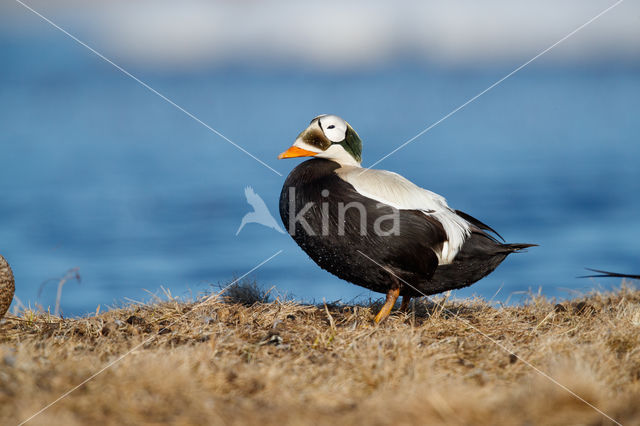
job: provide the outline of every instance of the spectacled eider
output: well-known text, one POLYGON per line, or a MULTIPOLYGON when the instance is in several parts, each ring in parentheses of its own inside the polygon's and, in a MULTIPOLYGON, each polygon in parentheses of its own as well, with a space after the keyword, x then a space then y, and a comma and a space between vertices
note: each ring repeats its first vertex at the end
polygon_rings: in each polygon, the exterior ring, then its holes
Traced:
POLYGON ((438 293, 471 285, 493 271, 508 255, 534 245, 530 244, 503 244, 487 232, 497 233, 488 226, 467 214, 450 208, 442 196, 417 186, 401 176, 389 171, 361 168, 362 141, 346 121, 334 115, 322 115, 313 119, 307 129, 301 132, 292 146, 278 158, 313 157, 297 166, 286 179, 280 197, 279 209, 283 224, 295 241, 319 266, 342 279, 386 295, 386 302, 375 318, 376 324, 387 317, 399 296, 403 296, 402 308, 407 309, 410 298, 438 293))

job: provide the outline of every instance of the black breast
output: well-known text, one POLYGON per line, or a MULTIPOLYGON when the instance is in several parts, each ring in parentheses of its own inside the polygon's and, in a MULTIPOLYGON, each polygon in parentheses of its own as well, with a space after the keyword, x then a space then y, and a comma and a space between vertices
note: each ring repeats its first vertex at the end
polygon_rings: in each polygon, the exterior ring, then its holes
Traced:
MULTIPOLYGON (((439 263, 434 251, 440 248, 447 237, 440 223, 418 211, 396 209, 361 195, 348 183, 339 178, 333 171, 341 166, 332 161, 313 158, 297 166, 286 179, 280 198, 280 212, 284 227, 305 252, 322 268, 343 279, 378 292, 386 292, 395 283, 394 274, 417 287, 425 289, 439 263), (376 266, 368 257, 383 267, 376 266)), ((420 295, 402 285, 402 294, 420 295)))

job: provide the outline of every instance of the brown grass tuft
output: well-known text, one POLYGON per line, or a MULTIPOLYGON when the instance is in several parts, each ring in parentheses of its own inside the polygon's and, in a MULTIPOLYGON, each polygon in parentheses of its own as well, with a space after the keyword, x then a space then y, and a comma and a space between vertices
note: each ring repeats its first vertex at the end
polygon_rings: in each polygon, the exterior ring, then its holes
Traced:
POLYGON ((258 289, 252 296, 213 301, 202 305, 172 301, 146 306, 130 306, 86 318, 66 319, 26 310, 19 317, 10 315, 0 324, 0 418, 3 424, 18 423, 126 352, 146 341, 140 348, 31 421, 43 425, 102 423, 107 424, 171 423, 188 424, 260 424, 264 425, 339 424, 611 424, 606 418, 524 364, 523 358, 623 424, 640 424, 640 292, 626 287, 611 293, 596 293, 570 302, 556 303, 537 296, 520 306, 496 308, 481 300, 445 301, 445 305, 417 302, 415 314, 395 313, 378 327, 371 324, 375 310, 365 306, 314 306, 278 301, 263 303, 266 295, 258 289), (517 356, 507 353, 476 331, 474 327, 512 350, 517 356))

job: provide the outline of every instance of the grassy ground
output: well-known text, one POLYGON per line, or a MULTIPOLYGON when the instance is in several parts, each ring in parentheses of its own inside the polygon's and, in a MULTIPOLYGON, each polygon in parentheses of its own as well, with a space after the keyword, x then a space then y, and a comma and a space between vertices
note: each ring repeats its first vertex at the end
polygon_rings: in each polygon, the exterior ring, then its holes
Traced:
POLYGON ((378 327, 371 324, 376 306, 310 306, 287 302, 256 303, 248 307, 255 294, 231 294, 247 304, 216 300, 197 305, 173 301, 147 306, 130 306, 86 318, 62 319, 33 311, 7 317, 0 325, 0 424, 17 424, 128 351, 132 353, 30 421, 41 425, 174 423, 183 424, 348 424, 609 424, 613 422, 528 366, 526 360, 622 424, 640 424, 640 291, 624 288, 612 293, 599 293, 559 304, 534 296, 523 306, 495 308, 480 299, 440 304, 416 303, 414 314, 395 313, 378 327), (511 355, 486 337, 510 349, 518 356, 511 355))

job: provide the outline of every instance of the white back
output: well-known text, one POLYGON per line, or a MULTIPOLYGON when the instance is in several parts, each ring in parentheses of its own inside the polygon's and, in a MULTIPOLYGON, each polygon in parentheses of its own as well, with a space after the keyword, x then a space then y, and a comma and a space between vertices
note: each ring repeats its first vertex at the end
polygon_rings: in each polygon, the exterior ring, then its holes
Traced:
POLYGON ((424 214, 436 218, 442 225, 448 237, 444 244, 441 253, 437 253, 440 264, 447 264, 451 263, 470 234, 470 227, 468 222, 454 212, 448 205, 444 197, 420 187, 398 174, 389 171, 369 169, 365 171, 360 167, 344 166, 335 171, 338 176, 350 184, 362 195, 401 210, 422 210, 424 214))

